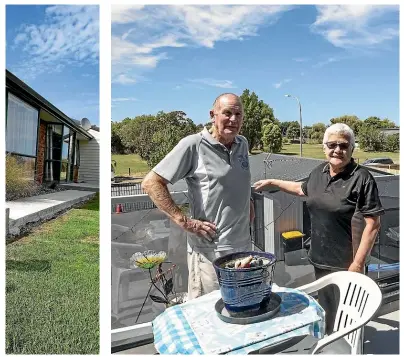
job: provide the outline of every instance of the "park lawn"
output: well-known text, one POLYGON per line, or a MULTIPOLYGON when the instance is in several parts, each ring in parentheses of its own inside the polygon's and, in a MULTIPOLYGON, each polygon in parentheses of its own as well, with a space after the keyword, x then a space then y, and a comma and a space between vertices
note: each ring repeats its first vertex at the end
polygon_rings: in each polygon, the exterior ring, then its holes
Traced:
POLYGON ((135 154, 131 154, 123 155, 112 154, 112 160, 116 160, 115 176, 129 176, 129 167, 130 169, 130 177, 144 177, 150 170, 146 162, 141 159, 139 155, 135 154))
MULTIPOLYGON (((395 163, 399 164, 399 152, 391 153, 393 152, 365 152, 357 148, 353 151, 353 156, 355 159, 359 159, 359 163, 360 163, 369 158, 386 157, 390 157, 395 163)), ((321 159, 326 159, 323 151, 322 144, 303 144, 302 151, 304 157, 314 158, 321 159)), ((294 155, 300 155, 300 144, 283 144, 281 154, 294 155)))
POLYGON ((98 195, 79 208, 73 209, 55 219, 43 224, 26 236, 6 246, 6 354, 99 354, 99 199, 98 195))

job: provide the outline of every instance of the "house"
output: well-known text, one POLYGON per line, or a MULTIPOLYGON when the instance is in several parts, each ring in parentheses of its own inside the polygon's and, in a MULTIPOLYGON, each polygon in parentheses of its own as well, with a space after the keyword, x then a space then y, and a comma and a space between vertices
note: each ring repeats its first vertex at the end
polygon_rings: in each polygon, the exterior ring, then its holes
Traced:
POLYGON ((12 155, 17 158, 19 162, 25 166, 28 180, 34 180, 40 184, 52 182, 65 183, 79 180, 98 183, 99 177, 99 129, 93 125, 85 118, 80 122, 69 117, 8 70, 6 70, 6 154, 12 155))
MULTIPOLYGON (((80 163, 78 175, 78 181, 98 185, 99 181, 100 153, 100 130, 96 125, 92 125, 90 129, 87 131, 94 139, 90 140, 81 141, 80 146, 80 163)), ((81 121, 73 120, 79 125, 81 125, 81 121)))
POLYGON ((398 127, 394 128, 385 128, 380 130, 381 132, 387 136, 395 134, 399 134, 400 130, 400 128, 398 127))

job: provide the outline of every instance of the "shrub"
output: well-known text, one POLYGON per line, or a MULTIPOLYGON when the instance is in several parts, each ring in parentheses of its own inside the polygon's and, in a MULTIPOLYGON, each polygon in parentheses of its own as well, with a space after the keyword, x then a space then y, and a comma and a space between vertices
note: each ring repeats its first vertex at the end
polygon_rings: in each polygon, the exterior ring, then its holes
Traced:
POLYGON ((374 152, 379 151, 383 151, 385 144, 386 139, 386 135, 382 133, 379 129, 367 125, 363 125, 359 132, 359 143, 361 150, 366 151, 372 151, 374 152))
POLYGON ((400 145, 399 138, 399 134, 397 133, 398 134, 389 135, 386 137, 384 150, 388 152, 395 152, 399 150, 400 145))
POLYGON ((6 200, 15 199, 19 197, 30 196, 34 194, 39 188, 38 184, 35 183, 33 177, 29 177, 30 172, 25 165, 18 157, 10 155, 6 155, 6 200))

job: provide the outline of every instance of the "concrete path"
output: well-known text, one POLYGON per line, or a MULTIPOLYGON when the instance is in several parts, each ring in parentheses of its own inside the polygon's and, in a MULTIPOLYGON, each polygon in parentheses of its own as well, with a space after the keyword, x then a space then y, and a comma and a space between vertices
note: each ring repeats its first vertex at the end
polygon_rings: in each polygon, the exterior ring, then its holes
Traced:
POLYGON ((29 223, 32 223, 52 218, 60 212, 70 208, 75 205, 88 200, 93 197, 96 193, 91 191, 71 190, 67 190, 58 192, 19 199, 14 201, 10 201, 6 202, 6 206, 9 210, 9 235, 18 235, 23 227, 29 223))

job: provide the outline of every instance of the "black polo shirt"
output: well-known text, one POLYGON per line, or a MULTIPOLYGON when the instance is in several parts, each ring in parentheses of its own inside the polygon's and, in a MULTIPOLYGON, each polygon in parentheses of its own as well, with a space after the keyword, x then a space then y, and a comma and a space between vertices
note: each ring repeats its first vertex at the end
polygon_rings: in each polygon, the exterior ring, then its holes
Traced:
POLYGON ((345 270, 349 268, 360 242, 364 226, 364 216, 378 216, 384 214, 379 197, 375 180, 368 170, 351 160, 343 172, 331 177, 328 163, 322 163, 310 173, 308 181, 302 184, 302 189, 307 198, 307 203, 311 220, 311 244, 309 254, 309 261, 318 268, 336 270, 345 270))

